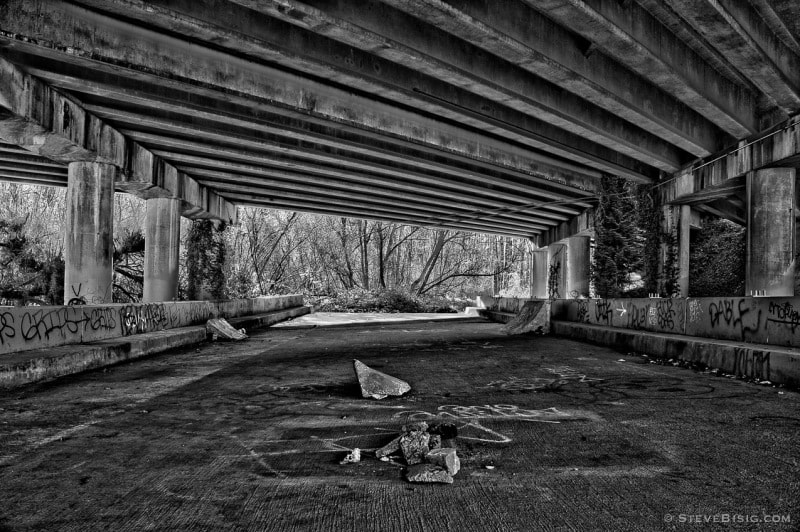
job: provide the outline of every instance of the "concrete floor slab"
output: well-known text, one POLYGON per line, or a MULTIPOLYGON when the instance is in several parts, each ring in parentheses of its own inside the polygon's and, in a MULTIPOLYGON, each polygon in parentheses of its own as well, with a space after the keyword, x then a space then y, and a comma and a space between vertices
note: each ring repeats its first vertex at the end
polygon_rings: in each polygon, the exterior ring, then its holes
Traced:
POLYGON ((715 376, 668 365, 649 364, 647 358, 563 339, 528 335, 506 336, 495 322, 443 322, 312 329, 268 328, 241 342, 207 344, 0 394, 0 530, 235 530, 402 531, 731 529, 794 530, 800 520, 800 465, 797 454, 800 393, 715 376), (462 467, 452 485, 417 485, 402 480, 401 466, 376 460, 369 452, 389 441, 404 423, 415 420, 448 420, 459 425, 458 451, 462 467), (356 356, 370 366, 408 381, 413 389, 407 396, 379 400, 361 399, 351 362, 356 356), (359 464, 338 464, 353 446, 365 451, 359 464))

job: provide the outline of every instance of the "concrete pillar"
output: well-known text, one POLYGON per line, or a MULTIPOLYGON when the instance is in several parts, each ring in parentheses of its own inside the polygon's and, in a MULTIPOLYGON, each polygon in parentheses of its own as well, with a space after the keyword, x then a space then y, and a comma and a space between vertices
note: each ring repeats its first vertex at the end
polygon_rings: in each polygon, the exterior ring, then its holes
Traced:
POLYGON ((567 287, 567 292, 564 297, 574 298, 579 297, 589 297, 590 287, 590 237, 586 236, 574 236, 567 239, 568 253, 567 276, 568 276, 567 287))
POLYGON ((158 302, 174 300, 177 296, 178 284, 180 233, 181 200, 172 198, 153 198, 147 200, 144 269, 144 283, 143 302, 158 302))
POLYGON ((550 299, 564 299, 568 297, 567 286, 567 246, 563 243, 555 243, 548 246, 548 272, 547 297, 550 299))
POLYGON ((792 168, 770 168, 748 173, 746 181, 747 191, 747 225, 746 294, 756 291, 768 296, 793 296, 795 268, 794 251, 795 221, 795 192, 796 170, 792 168))
POLYGON ((114 184, 117 170, 115 166, 103 163, 83 162, 71 162, 68 167, 68 186, 66 200, 65 255, 65 304, 85 304, 108 303, 112 302, 113 212, 114 184))
POLYGON ((532 273, 531 288, 531 298, 548 299, 548 293, 549 254, 549 251, 547 247, 538 249, 532 251, 532 262, 531 269, 532 273))
POLYGON ((692 210, 690 205, 682 205, 680 209, 680 215, 678 239, 678 295, 681 297, 688 297, 689 293, 690 243, 690 234, 692 219, 692 210))

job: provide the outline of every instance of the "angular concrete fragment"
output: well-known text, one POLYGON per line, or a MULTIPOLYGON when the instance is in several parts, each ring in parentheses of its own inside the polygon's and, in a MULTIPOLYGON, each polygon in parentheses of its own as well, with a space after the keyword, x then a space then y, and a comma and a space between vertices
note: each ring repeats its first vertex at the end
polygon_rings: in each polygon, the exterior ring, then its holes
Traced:
POLYGON ((410 466, 405 473, 406 479, 410 482, 435 483, 453 483, 453 477, 445 470, 438 466, 431 464, 420 464, 410 466))
POLYGON ((411 388, 409 384, 402 380, 373 369, 357 360, 354 360, 354 367, 359 383, 363 398, 369 398, 382 399, 389 395, 398 396, 408 392, 411 388))
POLYGON ((457 455, 455 449, 447 448, 440 448, 432 450, 426 455, 425 460, 430 464, 436 465, 446 470, 451 475, 456 475, 460 469, 460 460, 457 455))
POLYGON ((429 449, 434 450, 434 449, 438 449, 442 447, 442 439, 440 435, 436 434, 430 434, 429 443, 429 449))
POLYGON ((401 431, 405 433, 408 432, 423 432, 428 431, 429 427, 425 421, 418 421, 420 422, 415 422, 407 424, 402 426, 401 431))
POLYGON ((400 437, 398 436, 388 443, 374 452, 377 458, 381 459, 390 455, 396 453, 400 451, 400 437))
POLYGON ((400 438, 400 447, 404 457, 408 465, 413 465, 423 462, 425 456, 429 451, 429 436, 428 432, 418 431, 404 433, 400 438))
POLYGON ((234 329, 230 323, 223 318, 209 319, 206 324, 207 330, 217 337, 233 340, 242 340, 249 337, 240 330, 234 329))
POLYGON ((351 453, 347 454, 339 463, 343 465, 348 464, 355 463, 359 463, 361 460, 361 452, 359 448, 354 448, 351 453))

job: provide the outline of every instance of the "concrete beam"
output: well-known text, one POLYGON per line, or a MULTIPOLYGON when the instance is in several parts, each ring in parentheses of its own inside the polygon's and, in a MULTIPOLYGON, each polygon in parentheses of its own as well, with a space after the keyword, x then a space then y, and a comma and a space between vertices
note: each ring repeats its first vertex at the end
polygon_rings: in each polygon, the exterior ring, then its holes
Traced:
POLYGON ((255 198, 251 196, 233 193, 229 193, 225 196, 241 205, 262 208, 267 208, 319 214, 337 217, 345 216, 350 218, 393 222, 439 229, 443 229, 486 234, 494 234, 519 238, 531 238, 536 233, 499 229, 493 226, 486 228, 474 227, 464 224, 441 222, 430 219, 423 219, 400 215, 388 215, 382 210, 375 210, 359 208, 353 209, 346 206, 331 207, 325 204, 320 204, 310 201, 296 201, 279 198, 255 198))
POLYGON ((114 165, 118 168, 116 189, 145 197, 176 197, 191 204, 198 212, 205 211, 204 215, 227 220, 231 212, 235 212, 233 206, 219 200, 196 203, 214 193, 199 189, 199 198, 187 196, 182 191, 199 187, 188 178, 178 175, 177 170, 155 156, 138 143, 132 141, 102 120, 88 112, 73 98, 59 92, 0 56, 0 135, 5 141, 23 147, 33 153, 61 163, 80 162, 96 162, 114 165))
POLYGON ((551 244, 572 236, 591 234, 594 228, 594 210, 590 209, 585 212, 542 233, 537 238, 539 246, 545 247, 551 244))
MULTIPOLYGON (((434 76, 567 130, 665 171, 674 171, 686 154, 671 144, 673 135, 662 127, 644 129, 630 125, 645 123, 641 116, 629 121, 602 107, 587 102, 580 93, 555 81, 546 81, 537 67, 496 54, 505 61, 486 53, 473 41, 477 31, 471 28, 454 28, 438 20, 432 22, 434 8, 427 3, 411 17, 372 0, 350 1, 311 0, 306 2, 277 0, 265 2, 251 0, 235 0, 240 4, 271 16, 434 76), (419 24, 418 17, 432 25, 419 24)), ((696 132, 709 123, 697 115, 696 132)), ((596 94, 588 98, 589 102, 600 101, 596 94)))
MULTIPOLYGON (((530 151, 508 142, 454 126, 444 121, 349 91, 328 83, 317 81, 213 48, 154 31, 77 6, 56 0, 12 0, 12 6, 0 20, 3 30, 26 36, 29 42, 5 39, 2 45, 47 56, 58 47, 70 47, 75 53, 67 57, 77 65, 82 63, 81 55, 89 53, 106 65, 124 64, 130 70, 158 75, 169 71, 170 78, 228 93, 237 93, 272 103, 276 114, 289 109, 343 125, 350 125, 375 134, 396 136, 444 151, 514 169, 527 169, 531 164, 530 151)), ((98 61, 94 60, 91 68, 97 68, 98 61)))
POLYGON ((664 203, 681 203, 685 200, 712 187, 728 187, 732 192, 738 189, 741 179, 749 172, 767 167, 784 166, 788 167, 800 166, 800 116, 796 116, 752 139, 741 140, 737 147, 718 155, 712 156, 709 161, 699 161, 684 169, 669 180, 658 186, 664 203))
POLYGON ((572 33, 529 7, 507 2, 432 0, 385 0, 391 5, 452 34, 590 101, 695 155, 712 152, 719 148, 718 130, 703 117, 654 85, 637 76, 600 52, 593 53, 589 62, 585 55, 587 44, 572 33))
POLYGON ((712 2, 697 2, 693 0, 665 0, 688 21, 744 75, 787 114, 800 109, 800 57, 780 40, 748 2, 737 0, 716 0, 712 2))
MULTIPOLYGON (((84 4, 100 10, 112 11, 147 25, 207 42, 213 42, 230 50, 359 90, 407 106, 489 133, 565 158, 560 164, 583 162, 608 173, 640 180, 647 170, 641 163, 582 136, 554 126, 551 121, 534 118, 509 103, 543 91, 528 91, 506 95, 500 99, 491 99, 467 90, 478 82, 473 82, 466 87, 450 84, 441 76, 418 72, 419 62, 408 61, 401 64, 354 46, 307 31, 297 26, 227 2, 222 9, 219 0, 186 1, 156 0, 145 3, 126 0, 81 0, 84 4)), ((481 82, 488 90, 499 91, 504 89, 485 80, 481 82)), ((562 91, 554 96, 566 100, 576 98, 562 91)), ((599 125, 601 131, 609 128, 605 123, 599 125)))
POLYGON ((757 132, 757 97, 751 90, 726 78, 646 10, 635 2, 619 3, 596 0, 555 0, 539 1, 525 0, 532 7, 541 11, 564 26, 579 33, 602 51, 667 92, 714 123, 729 135, 738 138, 757 132))

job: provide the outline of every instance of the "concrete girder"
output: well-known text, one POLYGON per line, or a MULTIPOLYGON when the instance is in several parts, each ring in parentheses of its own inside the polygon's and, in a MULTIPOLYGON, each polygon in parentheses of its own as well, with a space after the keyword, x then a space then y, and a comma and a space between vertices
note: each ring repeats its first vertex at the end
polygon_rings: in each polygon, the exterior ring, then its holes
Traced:
POLYGON ((720 148, 719 130, 701 115, 674 98, 600 53, 586 57, 588 43, 576 39, 575 35, 529 7, 510 2, 418 0, 384 0, 389 4, 450 33, 590 101, 661 138, 695 155, 703 156, 720 148))
MULTIPOLYGON (((714 157, 708 162, 700 161, 684 169, 669 180, 658 185, 663 203, 681 203, 683 199, 711 187, 725 186, 732 180, 739 180, 749 172, 768 167, 783 167, 800 166, 800 116, 796 116, 775 127, 756 139, 740 141, 738 147, 714 157)), ((738 189, 738 182, 734 181, 733 189, 738 189)))
POLYGON ((306 160, 307 153, 271 150, 274 146, 261 142, 232 139, 233 145, 217 146, 190 139, 177 139, 158 134, 125 130, 126 134, 144 143, 151 143, 172 151, 161 153, 179 153, 216 156, 230 160, 237 160, 256 163, 261 166, 295 170, 314 173, 325 164, 335 165, 335 169, 330 170, 327 175, 348 177, 354 172, 394 179, 401 185, 409 185, 433 193, 438 188, 444 191, 451 198, 463 197, 464 201, 493 201, 502 200, 512 205, 516 203, 535 202, 550 211, 571 216, 581 213, 581 209, 589 206, 584 197, 547 201, 543 202, 540 195, 532 196, 500 190, 496 187, 484 187, 462 180, 455 176, 445 176, 421 173, 411 170, 367 162, 340 154, 326 155, 314 154, 313 158, 306 160))
POLYGON ((273 103, 276 107, 299 110, 307 116, 313 116, 342 125, 350 125, 375 134, 395 136, 456 154, 514 168, 525 169, 531 164, 529 151, 507 142, 453 126, 446 122, 341 89, 334 85, 310 79, 254 61, 141 27, 57 0, 16 0, 5 18, 0 18, 3 29, 24 35, 36 43, 5 40, 5 45, 35 53, 63 46, 70 46, 76 55, 68 57, 80 64, 82 54, 91 49, 93 58, 103 58, 99 63, 127 65, 128 69, 158 74, 169 71, 169 77, 193 84, 239 94, 273 103))
MULTIPOLYGON (((378 2, 350 2, 319 0, 305 2, 276 0, 265 2, 253 0, 234 0, 239 4, 299 26, 433 76, 592 140, 664 171, 674 171, 688 152, 696 155, 709 153, 719 148, 716 131, 701 142, 692 143, 693 149, 684 151, 674 146, 688 143, 676 137, 661 125, 653 125, 653 130, 640 128, 641 124, 651 122, 641 117, 629 122, 613 112, 591 103, 598 100, 594 95, 586 100, 578 93, 571 94, 558 84, 542 79, 539 72, 529 72, 510 62, 493 57, 473 45, 474 51, 459 38, 423 24, 394 10, 390 14, 378 2)), ((694 131, 717 130, 710 122, 691 111, 694 131)))
POLYGON ((590 209, 585 212, 542 233, 538 236, 536 244, 541 247, 546 247, 563 239, 578 235, 590 235, 594 229, 594 210, 590 209))
POLYGON ((697 2, 693 0, 667 0, 668 4, 677 11, 723 54, 732 65, 750 79, 753 84, 788 115, 800 109, 800 57, 775 36, 768 26, 748 2, 740 0, 716 0, 712 2, 697 2))
POLYGON ((604 52, 706 117, 731 136, 740 138, 756 132, 758 128, 756 116, 757 98, 749 89, 733 82, 719 73, 701 57, 672 33, 647 11, 634 2, 622 4, 597 0, 556 0, 540 1, 524 0, 531 6, 580 34, 604 52))
MULTIPOLYGON (((256 176, 268 176, 272 179, 282 179, 288 182, 325 186, 345 187, 353 191, 380 194, 417 202, 462 209, 481 209, 500 212, 512 211, 516 220, 525 220, 537 223, 548 223, 566 221, 571 215, 547 211, 547 202, 539 202, 535 208, 526 209, 526 204, 517 204, 522 200, 517 196, 517 203, 496 201, 489 198, 459 193, 456 186, 451 190, 391 179, 382 178, 373 174, 332 170, 321 166, 307 165, 302 169, 295 163, 244 156, 245 162, 230 160, 237 156, 228 152, 207 153, 204 155, 218 155, 226 159, 210 158, 199 155, 155 150, 155 152, 180 168, 190 175, 197 175, 198 170, 222 170, 232 174, 256 176), (531 217, 525 214, 530 210, 535 210, 535 215, 531 217)), ((572 215, 581 212, 576 210, 572 215)))
MULTIPOLYGON (((508 97, 493 100, 418 71, 343 43, 307 31, 283 21, 271 18, 243 7, 225 3, 225 9, 217 9, 216 0, 200 2, 175 2, 171 0, 160 0, 144 3, 127 0, 81 0, 82 4, 105 10, 112 9, 130 18, 155 27, 191 36, 203 41, 212 41, 229 49, 366 92, 405 105, 504 137, 579 163, 588 164, 611 174, 625 176, 638 181, 649 181, 648 172, 642 163, 620 153, 508 106, 508 97)), ((564 93, 561 98, 572 98, 564 93)))
POLYGON ((254 178, 245 179, 215 171, 200 171, 197 176, 206 176, 209 181, 213 180, 222 194, 232 194, 249 195, 254 199, 261 197, 277 198, 281 201, 310 201, 333 208, 340 206, 356 210, 360 208, 370 209, 388 214, 397 214, 419 220, 421 224, 437 221, 480 231, 489 231, 493 227, 499 230, 517 231, 521 233, 534 234, 549 227, 544 225, 529 223, 522 223, 494 218, 492 214, 481 211, 460 211, 444 208, 432 208, 398 200, 326 188, 306 186, 300 187, 289 185, 283 182, 261 179, 262 183, 255 189, 240 183, 258 179, 254 178))
POLYGON ((6 141, 25 148, 33 153, 62 163, 79 162, 97 162, 115 165, 120 171, 114 188, 144 197, 177 197, 187 204, 187 211, 194 214, 228 220, 235 220, 235 208, 211 191, 205 190, 185 176, 178 175, 177 170, 156 157, 138 143, 132 141, 100 119, 88 112, 74 99, 61 93, 19 69, 0 55, 0 136, 6 141))
POLYGON ((518 231, 500 230, 489 225, 488 229, 474 228, 468 228, 463 225, 459 225, 433 220, 400 215, 387 216, 382 210, 375 210, 359 208, 353 209, 346 206, 334 207, 323 204, 316 204, 312 201, 296 201, 278 198, 274 199, 268 198, 255 198, 245 195, 234 193, 226 193, 226 197, 243 206, 278 209, 340 217, 344 216, 352 218, 400 223, 431 228, 508 236, 527 239, 535 237, 535 233, 518 231))

